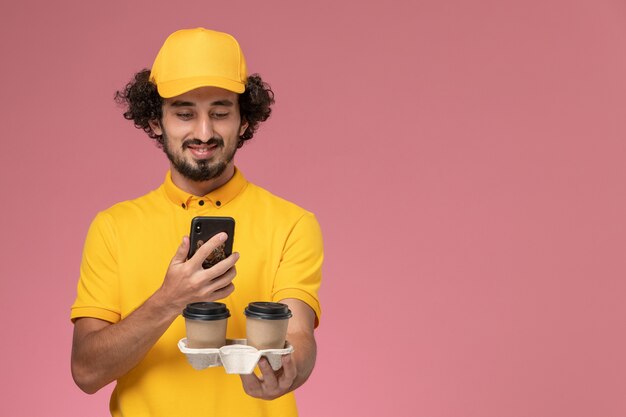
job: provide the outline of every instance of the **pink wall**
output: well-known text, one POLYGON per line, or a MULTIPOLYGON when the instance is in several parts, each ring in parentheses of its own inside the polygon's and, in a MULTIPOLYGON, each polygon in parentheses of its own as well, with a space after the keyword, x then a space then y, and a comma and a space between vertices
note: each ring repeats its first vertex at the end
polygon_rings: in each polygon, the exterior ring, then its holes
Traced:
POLYGON ((302 416, 426 416, 431 417, 626 416, 626 301, 626 141, 626 4, 617 0, 422 1, 370 2, 357 0, 300 2, 142 1, 115 2, 24 1, 1 7, 0 28, 2 142, 1 189, 5 192, 0 219, 3 260, 0 264, 1 375, 2 385, 1 416, 107 416, 107 390, 91 397, 79 392, 68 373, 72 326, 68 319, 85 231, 96 212, 120 200, 137 196, 159 185, 167 165, 159 150, 122 118, 111 97, 137 70, 150 64, 165 35, 181 27, 204 26, 233 33, 245 49, 250 68, 272 83, 278 98, 274 116, 239 156, 238 164, 251 180, 317 213, 323 227, 327 251, 323 297, 324 317, 318 333, 320 351, 315 376, 298 392, 302 416))

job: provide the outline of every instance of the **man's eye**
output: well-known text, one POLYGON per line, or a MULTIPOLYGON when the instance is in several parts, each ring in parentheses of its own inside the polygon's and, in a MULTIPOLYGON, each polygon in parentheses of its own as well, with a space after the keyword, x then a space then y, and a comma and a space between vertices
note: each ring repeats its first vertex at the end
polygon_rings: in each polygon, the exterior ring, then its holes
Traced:
POLYGON ((213 117, 217 119, 221 119, 225 118, 230 114, 227 112, 225 113, 213 113, 213 117))
POLYGON ((182 119, 190 119, 193 115, 194 114, 188 113, 177 113, 177 116, 182 119))

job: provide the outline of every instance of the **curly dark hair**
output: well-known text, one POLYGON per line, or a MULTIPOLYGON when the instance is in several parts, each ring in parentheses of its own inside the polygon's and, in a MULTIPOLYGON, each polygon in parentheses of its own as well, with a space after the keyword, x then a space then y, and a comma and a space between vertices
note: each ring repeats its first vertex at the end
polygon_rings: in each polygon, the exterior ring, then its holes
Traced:
MULTIPOLYGON (((150 138, 155 139, 159 146, 163 147, 163 137, 155 133, 148 123, 153 120, 161 120, 163 99, 158 93, 156 85, 149 80, 150 74, 150 69, 143 69, 134 75, 133 79, 126 85, 124 89, 116 92, 114 98, 117 103, 125 107, 124 118, 133 121, 136 128, 144 130, 150 138)), ((272 111, 271 106, 275 101, 273 92, 268 84, 264 82, 258 74, 253 74, 248 77, 245 90, 239 97, 239 107, 242 120, 248 121, 248 126, 239 139, 237 148, 241 148, 246 141, 251 139, 258 128, 260 123, 268 119, 272 111)))

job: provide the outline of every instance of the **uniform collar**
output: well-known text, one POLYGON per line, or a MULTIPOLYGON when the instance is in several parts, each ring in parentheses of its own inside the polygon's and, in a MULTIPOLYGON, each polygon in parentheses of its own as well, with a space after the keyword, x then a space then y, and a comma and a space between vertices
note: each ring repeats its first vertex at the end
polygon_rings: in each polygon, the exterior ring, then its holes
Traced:
POLYGON ((238 194, 244 190, 248 183, 242 173, 235 166, 235 171, 233 176, 227 183, 203 196, 195 196, 180 189, 173 182, 171 176, 171 171, 168 170, 163 186, 167 196, 173 203, 182 208, 187 209, 206 204, 210 204, 217 208, 223 207, 235 198, 238 194))

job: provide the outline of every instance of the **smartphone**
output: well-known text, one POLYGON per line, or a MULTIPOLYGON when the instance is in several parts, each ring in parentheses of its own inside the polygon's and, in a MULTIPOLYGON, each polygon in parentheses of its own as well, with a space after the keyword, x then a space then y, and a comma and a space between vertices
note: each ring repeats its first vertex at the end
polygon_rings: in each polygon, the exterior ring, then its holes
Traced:
POLYGON ((235 223, 234 219, 230 217, 219 217, 199 216, 192 219, 189 237, 190 239, 190 247, 188 255, 189 260, 201 246, 215 235, 221 232, 226 232, 228 236, 227 240, 217 248, 204 260, 202 265, 204 269, 208 269, 227 257, 231 255, 233 246, 235 223))

